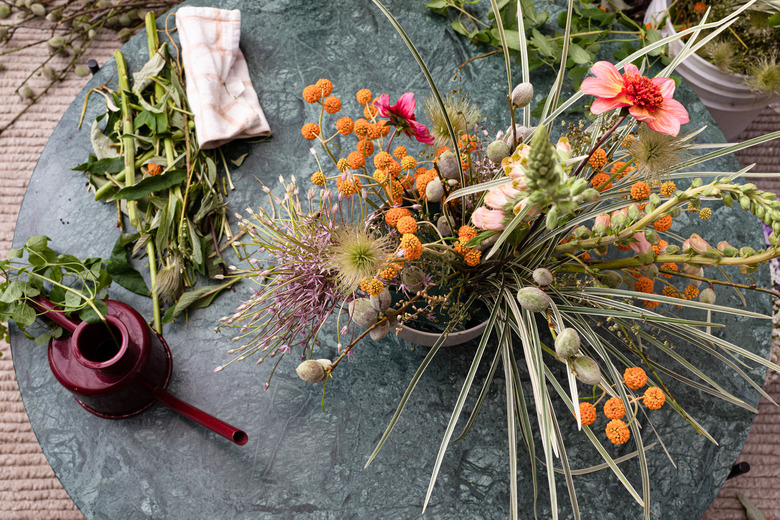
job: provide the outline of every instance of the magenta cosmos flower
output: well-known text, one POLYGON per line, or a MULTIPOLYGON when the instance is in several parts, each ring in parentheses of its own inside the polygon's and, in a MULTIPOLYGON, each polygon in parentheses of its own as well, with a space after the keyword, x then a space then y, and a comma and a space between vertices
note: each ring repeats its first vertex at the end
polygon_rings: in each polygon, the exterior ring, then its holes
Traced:
POLYGON ((583 81, 581 89, 583 93, 597 96, 591 107, 592 113, 598 114, 621 107, 628 107, 629 112, 636 120, 644 122, 652 129, 660 133, 671 135, 678 135, 681 125, 689 121, 688 113, 682 104, 672 98, 675 88, 675 83, 671 78, 659 77, 651 79, 640 75, 637 67, 632 64, 625 64, 623 76, 612 63, 601 61, 594 64, 590 71, 597 77, 589 77, 583 81))
POLYGON ((407 92, 400 96, 396 105, 390 105, 389 97, 386 93, 381 95, 374 101, 374 105, 378 110, 380 116, 388 118, 393 125, 409 137, 414 137, 418 141, 427 144, 433 143, 434 139, 426 126, 416 121, 414 113, 416 104, 413 93, 407 92))

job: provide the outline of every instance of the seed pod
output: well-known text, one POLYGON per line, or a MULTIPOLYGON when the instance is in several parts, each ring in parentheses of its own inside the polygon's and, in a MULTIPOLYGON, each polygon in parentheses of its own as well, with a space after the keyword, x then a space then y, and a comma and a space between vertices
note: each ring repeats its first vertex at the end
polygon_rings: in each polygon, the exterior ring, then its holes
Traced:
POLYGON ((577 379, 588 385, 598 385, 601 381, 601 376, 600 369, 596 361, 587 356, 580 356, 571 361, 571 365, 577 379))
POLYGON ((11 7, 7 4, 0 4, 0 19, 4 19, 8 18, 11 14, 11 7))
POLYGON ((424 287, 425 274, 418 266, 409 266, 402 269, 401 275, 402 283, 406 286, 409 291, 414 292, 421 291, 424 287))
POLYGON ((706 288, 700 292, 698 298, 703 303, 710 304, 714 304, 716 300, 716 295, 715 291, 711 288, 706 288))
POLYGON ((24 99, 30 99, 34 97, 34 93, 32 89, 29 86, 25 85, 19 91, 20 96, 24 99))
POLYGON ((440 232, 442 236, 448 236, 452 235, 452 230, 449 224, 448 220, 446 216, 443 215, 438 218, 437 223, 437 228, 439 232, 440 232))
POLYGON ((74 68, 74 72, 77 76, 81 77, 85 77, 90 74, 89 68, 83 65, 79 65, 74 68))
POLYGON ((48 80, 52 81, 56 79, 57 75, 55 70, 51 67, 47 66, 43 66, 41 70, 43 74, 48 80))
POLYGON ((532 84, 523 82, 517 85, 513 90, 511 96, 511 100, 514 107, 518 108, 522 108, 530 104, 533 99, 534 91, 532 84))
POLYGON ((64 41, 62 37, 58 35, 55 35, 47 41, 47 45, 50 50, 56 50, 60 49, 64 45, 64 41))
POLYGON ((390 306, 392 302, 392 297, 390 294, 389 290, 386 288, 379 292, 381 293, 377 296, 370 295, 369 300, 374 309, 379 312, 383 312, 387 310, 390 306))
POLYGON ((599 279, 608 287, 614 289, 618 288, 622 284, 623 280, 622 276, 616 271, 611 270, 605 272, 600 275, 599 279))
POLYGON ((558 335, 555 341, 555 349, 557 357, 564 360, 574 357, 579 353, 580 345, 580 337, 576 330, 572 328, 566 328, 558 335))
POLYGON ((382 339, 388 334, 390 327, 388 321, 384 321, 383 323, 372 329, 369 333, 370 338, 375 341, 378 341, 382 339))
POLYGON ((523 308, 531 312, 543 312, 548 308, 551 302, 550 297, 543 291, 536 287, 523 287, 518 291, 517 298, 518 301, 523 308))
POLYGON ((440 202, 444 194, 444 189, 441 183, 438 179, 434 179, 434 180, 428 183, 426 187, 426 195, 427 199, 431 202, 440 202))
POLYGON ((296 368, 296 372, 302 380, 308 383, 319 383, 327 380, 332 364, 330 360, 326 359, 320 359, 316 360, 308 360, 304 361, 296 368))
POLYGON ((349 303, 348 308, 350 318, 359 326, 367 328, 375 324, 379 315, 369 300, 365 298, 361 298, 353 300, 349 303))
POLYGON ((487 155, 490 161, 494 163, 499 163, 506 157, 510 156, 510 150, 508 146, 505 141, 501 140, 496 140, 488 145, 487 150, 487 155))
POLYGON ((45 17, 47 13, 46 8, 42 5, 39 3, 34 3, 30 5, 30 9, 32 13, 36 16, 41 17, 45 17))
POLYGON ((62 16, 60 12, 58 11, 51 11, 53 12, 49 12, 46 16, 46 20, 50 22, 55 23, 61 20, 62 16))
POLYGON ((544 268, 538 268, 532 272, 532 277, 535 283, 540 286, 548 286, 552 283, 553 279, 553 275, 548 269, 544 268))
POLYGON ((453 152, 449 151, 446 151, 439 155, 436 161, 436 166, 442 178, 449 179, 459 179, 458 161, 453 152))

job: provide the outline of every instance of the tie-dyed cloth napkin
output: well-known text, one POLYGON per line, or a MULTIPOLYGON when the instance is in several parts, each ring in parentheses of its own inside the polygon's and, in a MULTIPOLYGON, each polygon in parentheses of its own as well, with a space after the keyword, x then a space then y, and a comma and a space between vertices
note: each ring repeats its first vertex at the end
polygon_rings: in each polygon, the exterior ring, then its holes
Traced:
POLYGON ((195 122, 199 146, 203 149, 215 148, 234 139, 270 135, 271 131, 251 82, 246 62, 239 46, 241 18, 240 11, 188 6, 180 8, 176 14, 176 23, 181 43, 186 80, 186 91, 195 122))

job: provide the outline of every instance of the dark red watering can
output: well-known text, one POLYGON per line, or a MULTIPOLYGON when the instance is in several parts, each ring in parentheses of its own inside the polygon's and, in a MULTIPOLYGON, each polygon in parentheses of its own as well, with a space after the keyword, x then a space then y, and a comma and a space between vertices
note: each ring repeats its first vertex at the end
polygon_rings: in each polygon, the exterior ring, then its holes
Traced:
POLYGON ((106 323, 75 322, 69 318, 48 299, 37 297, 34 302, 43 315, 70 333, 69 337, 50 340, 48 352, 49 364, 57 380, 74 395, 77 401, 88 411, 103 418, 120 419, 137 415, 159 401, 173 410, 241 446, 249 440, 246 433, 175 397, 165 390, 171 378, 172 360, 169 348, 163 337, 153 331, 138 312, 129 306, 118 301, 106 300, 107 308, 106 323))

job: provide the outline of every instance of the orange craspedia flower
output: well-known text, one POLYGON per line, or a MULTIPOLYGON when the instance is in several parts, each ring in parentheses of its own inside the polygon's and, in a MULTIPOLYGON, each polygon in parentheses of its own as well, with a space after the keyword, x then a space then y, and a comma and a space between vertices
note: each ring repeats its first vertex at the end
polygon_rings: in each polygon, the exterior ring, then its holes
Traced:
POLYGON ((416 233, 418 228, 416 220, 411 216, 403 216, 397 221, 396 227, 402 235, 407 234, 411 234, 416 233))
POLYGON ((640 367, 630 367, 625 369, 623 378, 625 384, 628 388, 636 390, 643 387, 647 382, 647 373, 640 367))
POLYGON ((388 169, 390 173, 393 178, 397 177, 400 173, 402 169, 400 163, 397 161, 393 159, 390 163, 388 167, 388 169))
POLYGON ((379 124, 369 124, 367 128, 367 137, 372 140, 377 139, 382 135, 383 129, 383 125, 379 124))
POLYGON ((605 430, 608 438, 612 443, 618 445, 623 444, 630 439, 630 431, 625 423, 621 420, 617 419, 612 419, 607 425, 605 430))
POLYGON ((684 292, 687 299, 693 299, 697 297, 699 293, 699 289, 695 286, 691 284, 686 287, 684 292))
POLYGON ((409 155, 407 155, 401 158, 400 165, 402 170, 411 170, 415 168, 417 164, 417 162, 415 158, 409 155))
POLYGON ((358 118, 360 119, 355 120, 353 124, 353 131, 358 138, 362 139, 366 138, 369 132, 369 128, 371 127, 371 123, 362 118, 358 118))
POLYGON ((398 273, 397 269, 393 266, 390 266, 380 271, 380 277, 386 280, 390 280, 394 279, 397 275, 398 273))
POLYGON ((436 174, 426 174, 420 176, 416 179, 416 183, 419 196, 424 200, 427 200, 426 191, 427 185, 431 182, 436 178, 436 174))
POLYGON ((324 187, 326 183, 326 178, 324 174, 320 171, 317 171, 312 174, 311 178, 311 182, 316 185, 319 186, 324 187))
POLYGON ((337 162, 336 166, 338 170, 342 172, 346 172, 349 168, 349 163, 347 159, 345 158, 340 158, 337 162))
POLYGON ((366 104, 363 110, 364 117, 368 119, 374 119, 378 113, 378 109, 372 104, 366 104))
POLYGON ((646 308, 651 309, 655 308, 659 306, 660 302, 651 300, 643 300, 643 304, 646 308))
POLYGON ((467 242, 477 236, 477 230, 473 227, 469 225, 462 225, 458 230, 458 236, 461 238, 465 238, 467 242))
POLYGON ((608 400, 604 405, 603 410, 606 417, 610 419, 622 419, 625 415, 626 411, 625 406, 622 400, 617 397, 613 397, 608 400))
POLYGON ((162 166, 157 164, 151 163, 150 162, 147 166, 147 170, 149 175, 151 176, 155 176, 160 174, 164 171, 163 170, 162 166))
POLYGON ((336 182, 339 193, 345 197, 349 197, 357 193, 361 188, 361 184, 359 179, 355 178, 351 178, 343 179, 340 177, 338 177, 336 182))
POLYGON ((459 147, 462 152, 467 153, 472 153, 476 149, 478 142, 477 138, 468 134, 462 134, 459 138, 459 147))
POLYGON ((381 151, 374 156, 374 166, 379 169, 388 169, 393 161, 392 157, 388 152, 381 151))
POLYGON ((653 226, 656 230, 660 232, 664 232, 670 229, 672 225, 673 221, 672 217, 670 215, 666 215, 653 222, 653 226))
POLYGON ((368 89, 364 88, 357 91, 356 96, 357 102, 361 104, 361 105, 365 105, 371 102, 373 97, 372 92, 368 89))
POLYGON ((375 123, 376 127, 380 129, 381 131, 381 135, 384 137, 388 137, 391 126, 384 120, 380 120, 375 123))
POLYGON ((436 159, 440 155, 446 151, 451 151, 451 149, 450 148, 446 146, 442 146, 442 147, 437 148, 435 155, 436 159))
POLYGON ((653 292, 654 285, 654 281, 650 278, 643 276, 641 276, 635 280, 634 285, 634 290, 638 292, 649 293, 653 292))
POLYGON ((466 248, 464 255, 464 260, 468 266, 473 267, 479 265, 481 261, 482 251, 474 248, 466 248))
POLYGON ((395 228, 398 222, 402 217, 407 216, 411 216, 411 211, 406 208, 392 208, 385 213, 385 222, 391 227, 395 228))
POLYGON ((413 186, 414 180, 414 178, 410 175, 404 175, 406 176, 399 177, 398 182, 402 185, 404 189, 409 189, 413 186))
POLYGON ((665 197, 671 197, 671 195, 675 193, 676 189, 677 189, 675 183, 672 181, 667 181, 662 183, 660 189, 660 193, 665 197))
POLYGON ((659 388, 653 386, 648 388, 645 392, 643 398, 643 402, 645 406, 649 409, 654 410, 660 409, 664 405, 665 401, 665 395, 663 391, 659 388))
POLYGON ((419 239, 414 234, 404 234, 401 239, 400 244, 400 249, 404 250, 403 256, 407 259, 413 261, 418 259, 422 253, 423 247, 419 239))
POLYGON ((599 188, 599 187, 610 179, 610 175, 606 173, 602 172, 597 172, 591 179, 590 183, 592 187, 597 189, 601 191, 611 188, 613 184, 611 181, 603 187, 599 188))
POLYGON ((674 286, 668 285, 663 287, 662 293, 664 296, 671 297, 679 298, 680 297, 680 293, 674 286))
POLYGON ((342 135, 347 135, 352 133, 354 124, 353 120, 347 116, 339 118, 336 124, 337 131, 342 135))
POLYGON ((315 103, 321 98, 322 94, 321 89, 314 85, 307 85, 303 90, 302 96, 305 101, 311 104, 315 103))
POLYGON ((384 286, 381 281, 376 278, 363 277, 360 283, 360 289, 372 296, 377 296, 381 293, 384 288, 384 286))
POLYGON ((592 424, 596 421, 597 417, 597 411, 595 406, 590 403, 586 402, 579 403, 581 422, 582 426, 588 426, 592 424))
POLYGON ((325 111, 331 114, 338 112, 341 108, 341 102, 339 98, 335 96, 329 96, 323 100, 323 106, 325 111))
POLYGON ((368 157, 374 153, 374 145, 372 141, 366 140, 359 140, 356 146, 356 150, 361 153, 364 157, 368 157))
POLYGON ((365 164, 365 156, 360 151, 355 151, 348 154, 347 161, 351 169, 356 170, 362 168, 365 164))
POLYGON ((626 163, 622 161, 616 161, 610 169, 610 174, 617 174, 615 179, 620 180, 633 171, 635 167, 629 166, 625 166, 626 163))
POLYGON ((642 181, 638 181, 632 185, 630 192, 632 198, 636 200, 642 200, 648 197, 651 193, 651 188, 646 182, 642 181))
POLYGON ((384 183, 387 179, 388 178, 388 174, 384 171, 377 169, 376 169, 373 174, 373 178, 376 182, 380 184, 384 183))
POLYGON ((631 250, 631 249, 630 245, 626 244, 615 243, 616 248, 621 251, 627 251, 631 250))
MULTIPOLYGON (((676 263, 668 262, 665 263, 661 265, 661 269, 664 269, 672 271, 678 271, 678 267, 676 263)), ((661 274, 666 278, 672 278, 673 274, 663 273, 661 274)))
POLYGON ((703 14, 707 9, 707 4, 703 2, 696 2, 693 7, 694 12, 698 14, 703 14))
POLYGON ((332 93, 333 85, 331 81, 327 79, 322 78, 317 81, 315 85, 321 90, 322 96, 328 96, 332 93))
POLYGON ((597 170, 605 166, 607 162, 607 155, 605 150, 601 148, 597 148, 591 156, 588 161, 591 168, 597 170))
POLYGON ((400 160, 404 158, 408 154, 407 150, 404 145, 400 145, 393 149, 393 155, 396 159, 400 160))
POLYGON ((414 174, 414 178, 416 179, 421 175, 425 174, 429 171, 424 167, 419 167, 415 170, 414 174))
POLYGON ((310 140, 316 139, 320 132, 320 129, 318 125, 314 123, 305 123, 301 129, 301 133, 305 139, 310 140))

